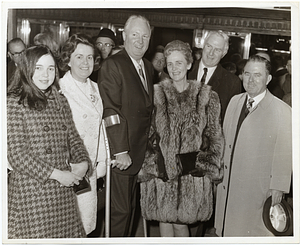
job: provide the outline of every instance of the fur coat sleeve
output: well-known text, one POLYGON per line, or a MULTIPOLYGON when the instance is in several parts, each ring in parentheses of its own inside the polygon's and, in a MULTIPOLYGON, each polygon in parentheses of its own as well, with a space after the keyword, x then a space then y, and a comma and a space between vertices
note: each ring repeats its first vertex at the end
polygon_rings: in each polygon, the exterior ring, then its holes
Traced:
POLYGON ((218 183, 222 181, 223 175, 223 159, 224 143, 224 139, 219 117, 221 109, 218 96, 214 91, 211 91, 209 100, 206 106, 207 122, 202 134, 202 143, 200 151, 197 157, 196 167, 205 172, 207 177, 209 177, 213 181, 218 183))

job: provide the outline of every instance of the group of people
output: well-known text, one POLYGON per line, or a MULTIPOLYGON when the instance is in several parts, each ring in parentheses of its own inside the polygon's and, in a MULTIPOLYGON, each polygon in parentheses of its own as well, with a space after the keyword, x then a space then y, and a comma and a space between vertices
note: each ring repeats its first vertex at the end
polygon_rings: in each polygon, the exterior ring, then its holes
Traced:
POLYGON ((110 237, 127 237, 132 235, 137 199, 137 189, 140 184, 140 199, 141 213, 145 220, 158 220, 161 236, 190 237, 189 225, 199 222, 199 226, 214 217, 217 236, 268 236, 272 235, 262 223, 262 208, 265 200, 272 195, 272 205, 278 204, 290 189, 292 168, 291 107, 268 92, 267 86, 272 77, 270 61, 256 55, 248 59, 242 74, 244 93, 239 78, 222 67, 219 61, 227 54, 230 39, 223 31, 211 31, 204 41, 201 59, 194 62, 190 45, 179 40, 172 41, 164 47, 159 47, 151 62, 144 58, 151 38, 151 29, 149 21, 141 15, 131 15, 126 22, 123 30, 124 49, 110 56, 111 49, 115 44, 114 36, 107 30, 100 32, 96 42, 85 34, 74 34, 62 45, 58 59, 46 45, 36 45, 23 50, 7 91, 7 157, 12 170, 9 175, 8 194, 8 238, 70 238, 85 237, 95 229, 97 220, 97 179, 106 175, 105 161, 106 155, 102 126, 102 118, 113 123, 107 130, 112 160, 110 214, 110 237), (90 78, 95 69, 96 51, 97 46, 110 50, 103 57, 96 72, 96 82, 90 78), (76 195, 72 188, 85 178, 90 184, 90 190, 76 195), (65 73, 60 79, 59 70, 65 73))

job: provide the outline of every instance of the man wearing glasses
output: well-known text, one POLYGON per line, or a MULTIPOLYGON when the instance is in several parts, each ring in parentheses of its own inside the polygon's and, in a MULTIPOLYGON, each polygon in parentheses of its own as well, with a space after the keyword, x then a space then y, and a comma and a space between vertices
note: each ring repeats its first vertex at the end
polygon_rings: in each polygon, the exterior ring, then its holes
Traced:
POLYGON ((96 38, 95 45, 100 54, 100 60, 96 60, 94 70, 90 77, 91 80, 93 81, 97 81, 98 77, 98 71, 100 66, 103 61, 104 60, 112 54, 112 51, 115 46, 116 42, 116 38, 114 32, 111 30, 107 28, 102 28, 104 29, 101 29, 97 37, 96 38))
POLYGON ((22 54, 25 50, 26 47, 25 44, 22 39, 18 38, 15 38, 8 42, 7 49, 9 58, 7 61, 7 86, 9 83, 9 81, 13 74, 16 68, 16 67, 20 60, 22 54))
POLYGON ((107 28, 102 28, 104 29, 101 29, 97 37, 96 42, 96 46, 99 51, 101 55, 102 60, 106 59, 107 57, 111 55, 113 47, 115 46, 115 35, 113 31, 107 28))

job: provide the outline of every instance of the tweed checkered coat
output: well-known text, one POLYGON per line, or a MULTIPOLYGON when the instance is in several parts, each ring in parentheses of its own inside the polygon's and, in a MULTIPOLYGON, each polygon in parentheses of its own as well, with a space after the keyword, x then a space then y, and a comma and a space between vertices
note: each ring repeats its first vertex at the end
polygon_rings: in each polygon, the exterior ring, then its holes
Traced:
POLYGON ((7 103, 7 132, 8 160, 13 169, 10 178, 8 188, 8 238, 16 238, 20 239, 33 238, 61 238, 86 237, 78 212, 75 193, 71 188, 61 187, 58 181, 48 179, 54 168, 62 170, 71 170, 66 161, 68 157, 68 148, 70 153, 72 162, 90 161, 86 150, 81 139, 76 130, 69 105, 65 97, 54 90, 48 99, 48 104, 45 110, 34 110, 19 104, 18 103, 19 98, 8 96, 7 103))

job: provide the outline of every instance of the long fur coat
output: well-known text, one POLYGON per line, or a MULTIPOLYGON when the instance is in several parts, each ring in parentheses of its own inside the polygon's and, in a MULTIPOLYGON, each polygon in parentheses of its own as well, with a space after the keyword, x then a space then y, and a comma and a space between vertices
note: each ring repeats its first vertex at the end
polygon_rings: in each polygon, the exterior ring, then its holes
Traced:
POLYGON ((213 204, 212 181, 218 182, 222 180, 223 172, 222 156, 224 144, 224 140, 220 123, 220 104, 218 96, 208 85, 201 85, 199 82, 190 80, 188 88, 184 91, 179 93, 174 86, 172 80, 166 79, 159 84, 155 86, 154 95, 155 115, 154 120, 155 126, 151 130, 150 135, 154 133, 155 128, 160 139, 159 144, 164 160, 164 166, 168 181, 163 181, 159 176, 159 169, 156 163, 156 156, 147 152, 145 160, 139 175, 139 179, 141 182, 141 202, 142 214, 145 219, 171 223, 181 223, 190 224, 200 221, 205 221, 209 219, 213 210, 213 204), (204 177, 193 177, 191 174, 182 176, 176 160, 176 154, 181 153, 195 152, 200 151, 197 156, 196 167, 206 172, 204 177))

